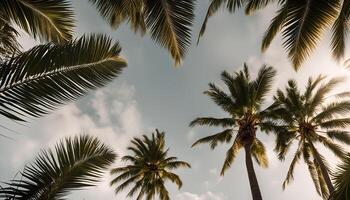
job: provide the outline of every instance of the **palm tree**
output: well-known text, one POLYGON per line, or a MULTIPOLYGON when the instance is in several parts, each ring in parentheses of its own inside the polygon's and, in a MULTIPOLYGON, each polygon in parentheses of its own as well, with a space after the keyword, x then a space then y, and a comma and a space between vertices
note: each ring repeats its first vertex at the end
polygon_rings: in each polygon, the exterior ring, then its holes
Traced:
POLYGON ((25 167, 22 173, 22 178, 14 180, 6 184, 6 186, 0 189, 0 198, 7 200, 26 200, 30 199, 35 200, 53 200, 64 199, 71 191, 83 189, 89 187, 95 186, 103 176, 104 172, 116 159, 116 153, 96 138, 87 135, 83 135, 72 138, 67 138, 56 145, 54 150, 43 150, 37 157, 32 164, 25 167))
POLYGON ((350 136, 348 131, 344 130, 350 123, 350 118, 345 117, 350 111, 350 102, 346 98, 350 93, 345 92, 334 95, 329 95, 337 85, 342 82, 342 78, 334 78, 324 83, 325 76, 319 76, 314 80, 310 78, 304 92, 301 92, 294 80, 289 80, 288 85, 284 92, 279 89, 274 99, 274 103, 267 115, 273 120, 266 123, 264 127, 266 131, 273 131, 276 135, 276 145, 275 149, 280 160, 284 160, 286 155, 293 144, 297 142, 297 148, 293 158, 285 180, 283 184, 283 188, 293 180, 293 174, 296 163, 302 158, 308 167, 313 182, 318 193, 325 199, 335 190, 329 175, 330 170, 325 159, 318 150, 316 144, 321 144, 327 148, 340 158, 344 158, 346 154, 344 150, 338 142, 350 145, 350 136))
POLYGON ((214 149, 218 143, 231 142, 235 132, 237 132, 231 147, 227 151, 225 160, 220 175, 224 175, 225 171, 231 166, 239 150, 243 147, 246 154, 246 166, 248 174, 252 196, 254 200, 261 200, 262 198, 259 186, 253 166, 252 157, 254 157, 258 164, 263 167, 268 167, 268 161, 264 145, 256 136, 256 131, 264 117, 265 111, 261 109, 263 103, 267 94, 270 90, 276 71, 271 67, 262 66, 255 80, 251 80, 247 65, 244 65, 244 69, 232 75, 225 71, 221 74, 221 78, 224 82, 228 89, 229 93, 221 89, 213 83, 208 84, 210 89, 205 92, 218 106, 228 113, 229 117, 224 118, 202 117, 196 119, 191 122, 189 126, 203 125, 224 127, 223 131, 201 139, 195 142, 193 146, 203 143, 210 143, 211 148, 214 149))
POLYGON ((348 155, 346 159, 339 165, 337 170, 334 174, 334 180, 335 190, 334 194, 331 199, 334 200, 349 200, 350 198, 350 156, 348 155))
POLYGON ((24 116, 39 117, 54 109, 58 106, 65 103, 76 99, 76 98, 86 94, 89 90, 98 88, 105 85, 120 74, 122 69, 126 66, 126 61, 119 56, 121 49, 118 43, 114 43, 109 37, 102 35, 92 35, 88 36, 84 36, 79 39, 60 44, 48 43, 43 45, 39 45, 8 60, 0 64, 0 114, 11 119, 21 121, 25 121, 24 116))
POLYGON ((331 43, 331 47, 334 58, 338 60, 344 56, 345 46, 345 42, 349 28, 348 22, 350 15, 350 1, 346 0, 342 1, 338 0, 320 0, 316 1, 310 0, 303 0, 299 1, 289 0, 249 0, 245 1, 239 0, 212 0, 200 32, 200 36, 204 34, 208 18, 215 14, 221 7, 225 6, 230 12, 234 12, 235 10, 245 6, 246 14, 250 14, 256 10, 264 8, 267 4, 277 3, 279 7, 275 17, 272 20, 264 36, 261 49, 264 51, 268 48, 271 42, 275 37, 278 32, 282 32, 283 42, 284 49, 286 49, 295 69, 298 69, 309 55, 313 52, 324 33, 327 29, 331 29, 332 33, 331 43))
POLYGON ((130 23, 131 28, 136 32, 140 32, 143 36, 148 30, 151 34, 151 38, 170 51, 176 65, 181 63, 181 61, 184 57, 187 49, 191 42, 191 30, 194 18, 194 0, 121 0, 117 1, 107 0, 89 0, 98 10, 103 18, 110 23, 111 27, 116 28, 122 23, 126 22, 130 23))
POLYGON ((160 132, 156 129, 156 133, 152 133, 152 137, 150 138, 145 135, 141 138, 135 138, 131 141, 132 145, 127 148, 133 153, 125 156, 121 159, 130 163, 123 167, 114 168, 111 172, 113 175, 117 175, 111 182, 112 186, 120 182, 121 184, 115 189, 116 193, 120 192, 130 185, 134 183, 134 185, 131 189, 128 194, 129 197, 134 196, 138 190, 137 200, 141 200, 144 196, 148 200, 153 200, 158 192, 159 200, 169 200, 169 194, 165 184, 166 180, 176 184, 180 190, 182 182, 178 175, 172 172, 172 170, 182 167, 186 167, 190 168, 190 165, 186 162, 177 160, 177 157, 168 157, 168 153, 169 149, 166 148, 165 141, 165 132, 160 132))

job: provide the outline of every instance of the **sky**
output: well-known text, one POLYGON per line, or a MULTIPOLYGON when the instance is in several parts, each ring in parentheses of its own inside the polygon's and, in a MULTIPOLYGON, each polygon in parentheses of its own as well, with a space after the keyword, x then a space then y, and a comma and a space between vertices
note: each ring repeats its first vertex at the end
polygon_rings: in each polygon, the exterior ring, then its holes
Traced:
MULTIPOLYGON (((241 12, 230 14, 223 10, 209 20, 206 32, 199 45, 192 44, 181 67, 176 68, 166 49, 162 48, 147 36, 143 37, 134 34, 126 24, 113 31, 87 1, 76 0, 72 1, 76 14, 77 24, 76 37, 89 33, 106 33, 123 46, 122 54, 128 61, 128 66, 121 75, 106 87, 81 98, 77 101, 61 107, 51 114, 39 119, 33 119, 27 124, 18 124, 1 117, 1 124, 10 129, 0 128, 0 133, 10 136, 13 140, 0 138, 0 147, 0 181, 11 180, 26 164, 30 163, 41 149, 52 147, 60 139, 82 133, 87 133, 97 137, 114 149, 120 157, 127 153, 126 149, 132 137, 151 133, 156 128, 166 132, 167 145, 170 149, 170 154, 190 163, 193 169, 183 169, 175 171, 181 176, 184 184, 180 191, 174 185, 168 184, 172 200, 218 200, 251 199, 249 184, 244 162, 244 151, 240 152, 233 165, 222 178, 219 174, 228 145, 220 145, 212 152, 207 144, 191 149, 191 144, 197 139, 219 131, 221 129, 204 127, 188 128, 189 122, 199 116, 227 117, 203 92, 208 88, 209 81, 222 85, 219 74, 224 70, 234 72, 242 68, 244 61, 248 64, 251 72, 254 76, 263 63, 276 68, 278 72, 271 95, 277 87, 284 87, 288 79, 295 78, 302 87, 309 77, 323 74, 331 77, 349 75, 349 70, 345 69, 342 62, 336 63, 330 55, 329 40, 329 33, 327 33, 314 53, 297 73, 293 70, 281 45, 281 37, 277 37, 265 54, 260 52, 261 39, 276 9, 273 5, 250 16, 246 16, 241 12)), ((293 148, 285 162, 279 162, 274 151, 274 137, 258 131, 257 136, 263 141, 267 149, 270 165, 268 169, 261 169, 255 164, 257 176, 264 199, 275 200, 291 200, 298 199, 317 200, 321 199, 316 193, 306 167, 302 162, 297 165, 293 182, 283 192, 282 184, 287 172, 293 152, 293 148)), ((69 198, 90 200, 97 199, 107 199, 124 200, 126 192, 115 194, 109 183, 110 178, 107 174, 98 186, 82 191, 73 192, 69 198)), ((199 31, 209 0, 197 1, 194 29, 194 41, 199 31)), ((37 43, 24 34, 19 39, 24 48, 28 49, 37 43)), ((333 155, 321 148, 333 166, 338 162, 333 155)), ((349 82, 339 87, 339 91, 345 91, 349 82)), ((118 159, 113 167, 124 165, 118 159)))

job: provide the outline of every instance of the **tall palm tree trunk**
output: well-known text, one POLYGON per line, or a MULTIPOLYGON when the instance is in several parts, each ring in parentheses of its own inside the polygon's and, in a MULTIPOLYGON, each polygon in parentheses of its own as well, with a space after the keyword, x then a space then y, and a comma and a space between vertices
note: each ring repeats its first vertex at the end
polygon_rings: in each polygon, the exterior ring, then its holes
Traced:
POLYGON ((314 153, 315 159, 318 164, 320 167, 322 175, 326 183, 327 187, 329 191, 329 196, 331 197, 334 192, 334 187, 331 180, 327 169, 325 165, 322 160, 322 159, 318 153, 318 152, 315 151, 315 149, 314 149, 314 153))
POLYGON ((254 200, 262 200, 262 198, 259 185, 257 180, 255 172, 251 155, 251 144, 247 144, 243 147, 245 148, 246 158, 246 166, 248 174, 251 191, 253 199, 254 200))

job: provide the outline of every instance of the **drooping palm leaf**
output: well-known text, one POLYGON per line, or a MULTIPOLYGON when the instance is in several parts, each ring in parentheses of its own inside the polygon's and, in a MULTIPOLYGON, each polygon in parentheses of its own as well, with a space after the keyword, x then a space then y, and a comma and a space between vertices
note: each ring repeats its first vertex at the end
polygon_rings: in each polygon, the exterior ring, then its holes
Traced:
POLYGON ((26 200, 30 199, 35 200, 47 199, 54 200, 64 199, 72 191, 82 189, 96 185, 102 177, 105 170, 114 162, 116 155, 111 149, 96 138, 87 135, 83 135, 72 138, 67 138, 56 145, 54 150, 43 150, 37 157, 33 163, 24 168, 21 179, 14 180, 7 184, 4 188, 0 189, 0 198, 8 200, 26 200))
POLYGON ((348 0, 344 0, 342 4, 340 12, 332 27, 332 48, 333 56, 338 60, 344 56, 345 48, 345 42, 350 28, 348 23, 350 15, 350 1, 348 0))
POLYGON ((9 20, 17 25, 36 39, 40 39, 46 41, 62 42, 66 41, 71 40, 73 35, 74 21, 74 14, 70 3, 66 0, 0 0, 0 13, 8 18, 9 20))
POLYGON ((191 42, 191 30, 194 18, 194 0, 128 0, 115 1, 89 0, 95 6, 96 6, 101 15, 114 27, 115 27, 124 22, 129 22, 134 31, 144 33, 146 30, 150 32, 151 37, 161 45, 169 50, 174 60, 176 65, 180 64, 186 53, 186 50, 189 46, 191 42))
POLYGON ((102 35, 93 35, 89 36, 84 36, 80 39, 63 44, 56 44, 51 43, 37 46, 28 51, 17 56, 0 66, 0 114, 15 120, 24 120, 25 116, 39 117, 60 105, 75 99, 86 94, 89 90, 98 88, 104 86, 114 78, 120 74, 122 69, 126 66, 126 61, 119 56, 121 49, 118 43, 113 43, 111 39, 102 35))

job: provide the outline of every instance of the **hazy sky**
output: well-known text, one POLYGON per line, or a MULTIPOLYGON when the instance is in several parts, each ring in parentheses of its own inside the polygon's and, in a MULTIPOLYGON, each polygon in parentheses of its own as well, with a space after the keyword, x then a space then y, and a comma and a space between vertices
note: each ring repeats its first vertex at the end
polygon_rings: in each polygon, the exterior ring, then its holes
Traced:
MULTIPOLYGON (((254 75, 263 63, 274 66, 279 72, 274 86, 283 87, 289 78, 297 79, 300 85, 305 85, 308 76, 321 74, 338 75, 349 75, 342 65, 335 63, 329 54, 329 38, 325 37, 318 49, 298 73, 294 72, 286 57, 278 37, 265 54, 260 54, 260 45, 263 34, 276 9, 270 7, 251 16, 246 16, 241 13, 233 14, 223 11, 209 20, 206 34, 198 46, 194 44, 190 48, 182 66, 175 68, 168 52, 146 37, 142 38, 130 31, 127 25, 121 27, 117 30, 111 30, 94 9, 86 1, 74 0, 73 5, 77 15, 78 26, 77 37, 85 33, 107 33, 120 42, 123 48, 122 55, 128 59, 128 66, 122 74, 107 87, 66 106, 62 107, 52 114, 40 119, 35 119, 23 126, 0 117, 2 124, 19 133, 14 133, 0 128, 0 133, 11 136, 15 141, 0 138, 0 181, 8 181, 43 148, 51 147, 61 138, 83 132, 97 136, 116 150, 120 156, 124 155, 126 146, 132 137, 141 134, 149 134, 156 128, 166 131, 166 138, 171 154, 191 163, 193 168, 178 171, 184 183, 183 187, 179 192, 173 185, 169 184, 172 200, 240 200, 251 199, 251 195, 242 151, 224 177, 220 177, 218 173, 223 163, 228 145, 220 146, 212 152, 207 144, 191 149, 191 144, 197 139, 220 130, 212 128, 188 128, 189 122, 199 116, 213 116, 222 117, 226 115, 206 96, 202 92, 207 89, 207 84, 212 81, 220 84, 219 75, 224 69, 233 72, 239 69, 245 61, 254 75)), ((274 137, 259 132, 257 136, 265 143, 268 150, 270 165, 269 169, 262 169, 255 165, 257 175, 264 199, 273 200, 292 200, 296 199, 319 200, 306 167, 301 162, 296 168, 294 182, 283 192, 281 186, 291 161, 290 156, 283 164, 278 161, 273 150, 274 137)), ((115 195, 108 182, 109 177, 107 175, 105 179, 98 187, 71 194, 73 199, 108 199, 125 200, 125 193, 115 195)), ((208 5, 208 0, 202 0, 197 3, 194 33, 196 37, 208 5)), ((25 48, 30 48, 33 42, 23 35, 21 42, 25 48)), ((332 155, 325 152, 331 162, 337 163, 332 155)), ((123 164, 118 160, 114 166, 123 164)), ((347 88, 345 83, 343 89, 347 88)))

